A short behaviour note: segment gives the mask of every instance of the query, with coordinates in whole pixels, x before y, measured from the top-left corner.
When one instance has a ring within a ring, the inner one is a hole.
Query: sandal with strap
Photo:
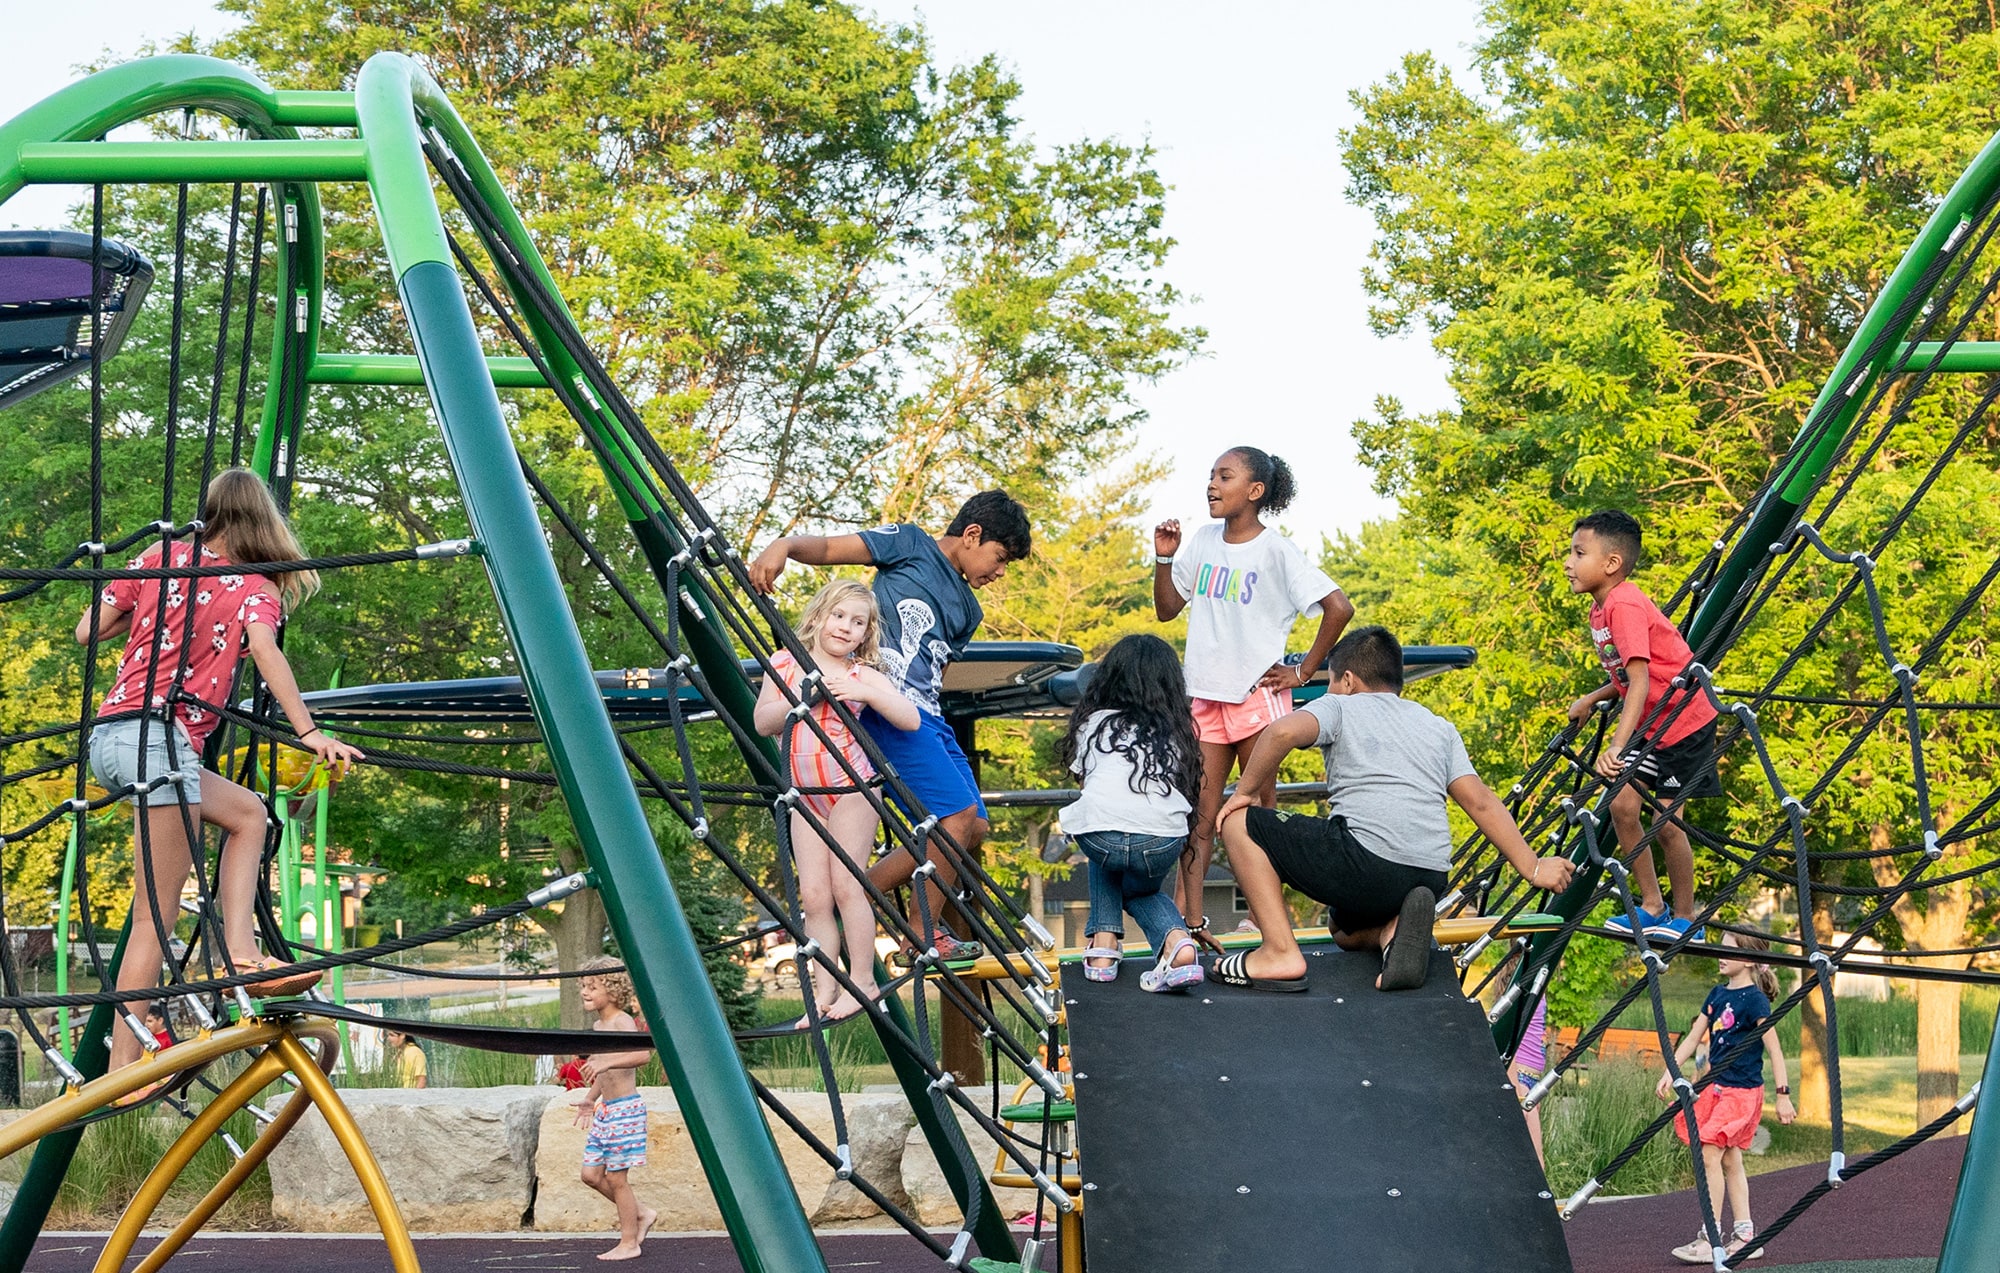
[[[1083,974],[1086,979],[1096,982],[1111,982],[1116,980],[1124,957],[1122,947],[1087,947],[1083,962]],[[1106,959],[1112,961],[1105,965],[1094,964],[1091,960]]]
[[[1184,938],[1170,950],[1163,953],[1154,967],[1141,974],[1140,986],[1143,991],[1154,993],[1183,991],[1192,986],[1204,982],[1206,974],[1198,959],[1198,945],[1190,938]],[[1172,962],[1184,949],[1197,951],[1197,958],[1184,965],[1175,966]]]
[[[1277,993],[1297,993],[1306,991],[1309,987],[1308,977],[1304,976],[1288,979],[1259,978],[1247,973],[1247,951],[1240,951],[1225,956],[1215,963],[1213,975],[1215,980],[1227,986]]]

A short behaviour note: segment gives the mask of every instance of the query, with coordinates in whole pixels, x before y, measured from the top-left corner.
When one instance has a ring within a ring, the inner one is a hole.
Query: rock
[[[899,1090],[889,1094],[847,1094],[842,1098],[855,1174],[867,1180],[895,1206],[908,1211],[908,1201],[902,1178],[906,1138],[916,1119],[906,1099]],[[811,1218],[815,1224],[874,1219],[883,1214],[873,1201],[849,1182],[832,1179]],[[790,1107],[792,1093],[782,1093]]]
[[[660,1212],[654,1228],[662,1232],[712,1231],[725,1227],[671,1089],[641,1088],[648,1107],[647,1163],[631,1171],[630,1182],[641,1203]],[[610,1202],[580,1182],[580,1163],[587,1127],[576,1126],[571,1101],[552,1102],[542,1114],[534,1226],[538,1231],[611,1232],[617,1224]],[[901,1162],[904,1134],[914,1119],[900,1094],[847,1094],[842,1097],[855,1166],[897,1206],[902,1206]],[[765,1118],[811,1221],[817,1225],[878,1218],[880,1211],[852,1185],[837,1179],[833,1168],[768,1109]],[[822,1092],[781,1092],[789,1110],[829,1148],[834,1144],[830,1105]]]
[[[902,1173],[904,1189],[913,1214],[924,1226],[940,1228],[959,1224],[961,1212],[920,1126],[913,1124],[906,1136]],[[968,1112],[953,1103],[961,1132],[966,1138],[981,1178],[992,1175],[999,1148]],[[1010,1217],[1034,1210],[1038,1194],[1034,1189],[996,1188],[992,1192],[1003,1214]],[[981,1110],[991,1110],[991,1087],[961,1089]],[[1009,1170],[1020,1170],[1010,1159]]]
[[[557,1091],[554,1087],[507,1086],[487,1088],[345,1089],[340,1093],[374,1152],[409,1227],[418,1231],[501,1231],[520,1228],[533,1200],[540,1122]],[[374,1228],[376,1223],[356,1176],[323,1117],[314,1109],[287,1135],[269,1159],[274,1217],[309,1232],[349,1232]],[[283,1093],[270,1103],[274,1111],[299,1094]]]

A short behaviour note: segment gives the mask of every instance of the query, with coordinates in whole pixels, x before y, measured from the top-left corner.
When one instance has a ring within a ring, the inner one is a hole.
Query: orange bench
[[[1656,1067],[1664,1065],[1657,1032],[1650,1030],[1614,1027],[1607,1030],[1597,1039],[1594,1050],[1598,1059],[1631,1058],[1646,1066]],[[1561,1027],[1548,1036],[1549,1061],[1554,1064],[1574,1050],[1581,1031],[1575,1027]],[[1678,1046],[1681,1036],[1677,1031],[1668,1034],[1670,1046]]]

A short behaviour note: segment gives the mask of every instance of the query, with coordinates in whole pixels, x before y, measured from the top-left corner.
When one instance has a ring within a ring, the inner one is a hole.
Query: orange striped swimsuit
[[[859,789],[817,733],[802,721],[789,728],[789,755],[793,783],[802,790],[802,804],[824,820],[839,798]],[[809,713],[851,768],[865,781],[876,775],[858,740],[836,714],[831,703],[822,698],[814,704]],[[772,665],[795,695],[805,675],[790,653],[782,651],[773,656]],[[835,790],[813,794],[808,788],[830,788]]]

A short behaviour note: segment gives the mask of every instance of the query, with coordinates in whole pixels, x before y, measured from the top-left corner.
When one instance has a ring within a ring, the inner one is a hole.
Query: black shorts
[[[1648,787],[1662,803],[1682,799],[1716,797],[1724,795],[1716,774],[1714,755],[1717,729],[1716,720],[1711,720],[1693,733],[1673,744],[1660,747],[1636,761],[1638,772],[1635,781]],[[1640,749],[1632,746],[1622,757],[1630,764]]]
[[[1417,887],[1425,887],[1442,896],[1447,884],[1447,872],[1392,862],[1373,853],[1355,839],[1342,816],[1324,817],[1253,807],[1246,811],[1246,830],[1268,858],[1282,882],[1330,908],[1330,927],[1349,934],[1377,927],[1398,916],[1405,897]]]

